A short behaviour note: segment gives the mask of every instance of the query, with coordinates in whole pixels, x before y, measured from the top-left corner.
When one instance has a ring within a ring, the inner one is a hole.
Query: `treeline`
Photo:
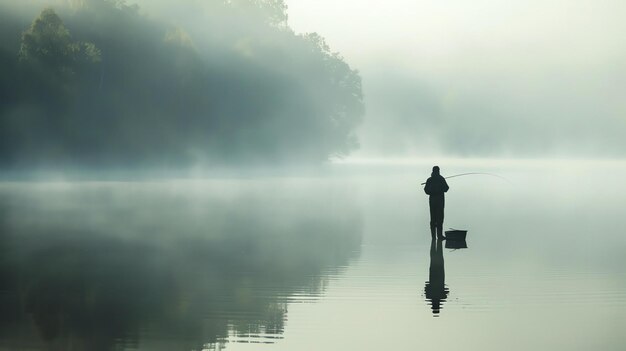
[[[121,1],[84,0],[68,2],[42,11],[27,23],[10,4],[0,3],[0,158],[0,167],[7,168],[82,166],[95,167],[179,167],[197,165],[307,161],[322,161],[333,155],[345,155],[357,146],[354,130],[363,114],[360,76],[316,34],[297,35],[288,27],[286,9],[282,0],[229,0],[209,2],[187,22],[144,14],[137,6],[130,6]],[[194,10],[197,1],[179,1],[171,8]]]

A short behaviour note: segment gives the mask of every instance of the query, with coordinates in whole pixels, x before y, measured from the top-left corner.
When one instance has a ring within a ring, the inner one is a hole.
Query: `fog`
[[[379,2],[313,0],[288,0],[290,25],[298,31],[316,30],[360,70],[363,78],[367,114],[359,132],[362,147],[356,155],[388,157],[452,155],[462,157],[623,157],[626,152],[626,104],[621,95],[626,83],[626,42],[623,35],[626,27],[621,17],[626,8],[623,1],[554,0],[544,1],[417,1],[395,0]]]
[[[626,343],[626,277],[626,238],[619,229],[626,227],[626,157],[626,71],[625,2],[614,0],[409,1],[313,0],[0,0],[0,350],[415,350],[621,350]],[[438,179],[440,192],[421,185]]]
[[[245,165],[318,164],[340,159],[385,158],[506,158],[622,158],[626,153],[626,102],[621,96],[626,82],[624,25],[620,15],[626,8],[622,1],[545,1],[467,2],[448,0],[434,3],[394,0],[386,2],[289,0],[186,1],[30,0],[0,0],[0,60],[3,72],[0,81],[0,165],[5,169],[88,167],[95,170],[116,168],[205,169]],[[56,22],[54,35],[46,34],[35,24]],[[57,51],[44,49],[51,42]],[[48,18],[41,11],[51,9]]]
[[[135,4],[117,1],[87,0],[83,1],[1,1],[2,33],[0,49],[3,73],[0,88],[4,97],[0,106],[1,128],[0,163],[6,168],[58,167],[133,168],[208,168],[216,165],[316,163],[348,154],[358,147],[355,129],[362,119],[363,106],[360,76],[316,34],[295,34],[287,25],[284,5],[279,1],[181,2],[163,9],[158,3]]]
[[[219,180],[215,182],[144,182],[38,183],[14,184],[3,182],[0,186],[0,282],[0,327],[0,349],[119,350],[119,344],[140,346],[132,349],[167,350],[199,350],[203,344],[223,344],[230,334],[263,333],[277,340],[283,332],[289,302],[304,294],[322,294],[328,282],[325,272],[342,270],[360,251],[362,219],[351,189],[340,184],[312,183],[303,188],[300,183],[277,180],[245,182]],[[152,346],[145,346],[146,329],[159,336]],[[26,310],[29,318],[20,317]]]

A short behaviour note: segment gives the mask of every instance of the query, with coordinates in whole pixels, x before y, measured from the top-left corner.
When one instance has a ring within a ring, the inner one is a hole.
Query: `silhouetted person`
[[[448,295],[449,291],[445,286],[445,274],[443,253],[442,240],[436,239],[436,245],[434,237],[431,242],[430,256],[429,280],[425,286],[425,295],[427,300],[431,302],[431,308],[434,316],[437,317]]]
[[[445,179],[440,174],[440,170],[438,166],[434,166],[432,172],[431,176],[427,181],[424,189],[425,193],[429,195],[430,215],[430,222],[431,234],[434,238],[436,230],[437,238],[442,239],[444,238],[442,233],[443,231],[444,211],[445,203],[445,197],[444,193],[448,191],[449,187]]]

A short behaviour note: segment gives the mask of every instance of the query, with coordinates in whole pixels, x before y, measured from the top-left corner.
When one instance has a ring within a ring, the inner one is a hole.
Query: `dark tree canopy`
[[[360,76],[316,34],[297,35],[288,27],[286,7],[282,0],[234,0],[210,2],[182,1],[173,6],[190,11],[196,18],[190,20],[144,15],[139,7],[126,5],[123,1],[83,0],[43,10],[29,26],[0,5],[0,21],[4,32],[0,38],[0,92],[5,96],[0,103],[0,163],[3,168],[68,166],[123,167],[179,167],[198,165],[253,163],[316,162],[347,154],[358,145],[353,131],[364,115]]]
[[[47,68],[53,70],[57,69],[71,71],[72,67],[82,61],[95,63],[100,61],[100,53],[93,43],[85,43],[73,42],[69,32],[62,21],[53,9],[49,8],[42,11],[40,15],[33,23],[30,29],[23,33],[19,57],[23,61],[29,61],[41,64]]]

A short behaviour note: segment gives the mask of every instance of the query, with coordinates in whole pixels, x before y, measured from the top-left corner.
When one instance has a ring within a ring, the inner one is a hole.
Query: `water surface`
[[[626,268],[625,164],[614,162],[505,162],[495,163],[441,163],[443,175],[475,170],[503,175],[508,181],[486,176],[469,176],[449,180],[445,226],[468,229],[467,249],[445,249],[446,244],[430,241],[427,200],[419,184],[428,176],[430,165],[339,165],[324,176],[122,182],[17,182],[0,184],[0,350],[310,350],[451,349],[516,350],[543,349],[572,350],[622,350],[626,345]]]

